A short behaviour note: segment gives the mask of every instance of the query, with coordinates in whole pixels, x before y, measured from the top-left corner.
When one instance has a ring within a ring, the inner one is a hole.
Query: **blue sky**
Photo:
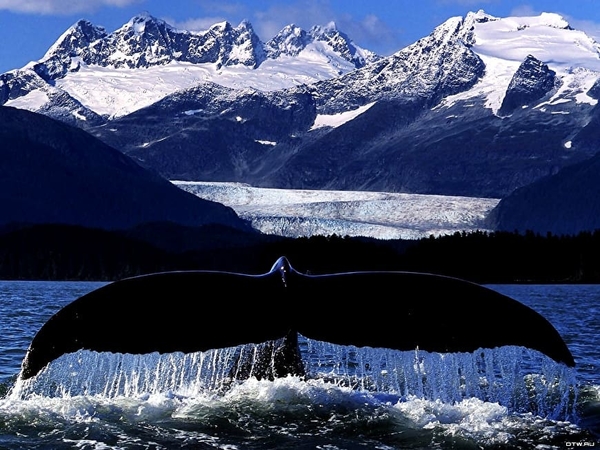
[[[359,45],[384,55],[388,55],[430,33],[433,28],[452,16],[463,16],[470,11],[484,10],[491,15],[502,17],[513,15],[536,15],[542,12],[556,12],[562,14],[574,28],[582,29],[600,41],[600,0],[299,0],[40,0],[0,0],[0,73],[23,66],[33,60],[38,60],[62,33],[79,19],[85,18],[111,32],[123,25],[136,14],[147,12],[179,28],[191,30],[204,30],[214,23],[226,20],[236,26],[243,19],[249,20],[262,40],[267,41],[286,25],[292,23],[307,29],[314,25],[323,25],[333,21]]]

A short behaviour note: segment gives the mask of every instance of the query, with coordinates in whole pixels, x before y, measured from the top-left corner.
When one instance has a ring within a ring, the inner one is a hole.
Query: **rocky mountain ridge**
[[[43,107],[48,114],[55,105],[54,97],[67,95],[81,104],[73,115],[72,121],[90,119],[89,114],[114,115],[119,116],[150,104],[139,99],[151,89],[143,89],[129,96],[125,103],[135,97],[134,104],[125,109],[98,104],[118,101],[118,93],[109,99],[105,96],[98,98],[89,92],[108,87],[103,82],[108,77],[114,76],[120,79],[110,87],[120,93],[135,88],[136,80],[128,86],[123,78],[130,78],[134,72],[147,71],[142,76],[151,77],[147,81],[150,86],[176,72],[177,82],[167,78],[162,87],[150,99],[155,101],[183,87],[193,87],[203,80],[231,75],[233,84],[240,75],[238,71],[255,72],[257,81],[266,75],[274,79],[271,89],[278,89],[339,75],[377,60],[379,56],[358,46],[332,23],[324,27],[315,26],[308,32],[294,25],[287,26],[272,39],[263,44],[247,20],[234,27],[228,22],[217,23],[204,32],[191,32],[178,30],[163,21],[148,14],[140,14],[112,33],[85,20],[80,20],[65,32],[46,53],[42,59],[21,69],[0,75],[0,103],[37,111]],[[241,80],[248,87],[253,87],[253,80]],[[308,69],[311,63],[317,63],[322,67]],[[221,84],[228,85],[227,79],[221,79]],[[290,60],[294,61],[298,69],[289,64]]]
[[[0,103],[34,110],[79,126],[167,178],[180,180],[243,182],[262,187],[361,190],[498,198],[592,157],[598,151],[599,131],[594,127],[599,113],[600,45],[584,33],[573,29],[560,15],[547,13],[533,17],[496,18],[481,11],[449,19],[427,36],[388,57],[369,57],[333,26],[314,28],[307,32],[291,25],[261,47],[253,38],[251,26],[245,22],[235,28],[223,22],[204,33],[183,33],[147,16],[138,16],[112,35],[83,22],[75,32],[67,32],[38,64],[0,76]],[[190,48],[203,49],[209,65],[193,65]],[[292,75],[279,62],[296,61]],[[324,65],[315,55],[337,55]],[[229,57],[227,43],[236,45],[236,58]],[[106,48],[125,49],[118,58]],[[43,80],[58,73],[53,85]]]

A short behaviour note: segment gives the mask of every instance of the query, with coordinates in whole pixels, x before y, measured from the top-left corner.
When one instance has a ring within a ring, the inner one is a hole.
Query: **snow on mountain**
[[[27,66],[30,67],[46,80],[54,79],[66,75],[69,70],[73,71],[77,69],[77,59],[72,66],[70,57],[76,57],[85,51],[90,44],[105,38],[107,34],[104,28],[95,26],[91,22],[84,20],[80,20],[62,34],[59,38],[48,50],[44,56],[40,61],[31,63]]]
[[[366,111],[375,104],[371,103],[366,105],[359,107],[354,110],[349,111],[335,114],[320,114],[316,116],[315,121],[310,131],[323,127],[330,127],[335,128],[340,126],[354,119],[358,116]]]
[[[447,107],[460,100],[466,100],[482,96],[486,98],[486,106],[497,113],[513,76],[523,61],[532,56],[548,65],[551,70],[555,71],[561,84],[550,103],[569,96],[578,103],[585,102],[593,105],[597,102],[586,94],[598,78],[600,71],[600,45],[583,32],[572,29],[562,16],[552,13],[544,13],[539,16],[496,18],[480,11],[476,13],[469,13],[465,19],[465,27],[473,30],[468,43],[471,49],[485,63],[485,75],[469,90],[446,98],[444,103]]]
[[[172,93],[197,86],[202,83],[213,82],[223,86],[241,90],[251,88],[261,91],[275,91],[330,78],[338,74],[338,70],[332,69],[327,58],[317,53],[305,56],[304,60],[283,56],[276,60],[265,60],[257,70],[241,65],[224,68],[219,70],[212,64],[194,64],[182,62],[172,62],[163,66],[154,66],[143,70],[117,69],[110,67],[86,66],[64,78],[56,81],[56,86],[65,91],[92,110],[101,115],[112,117],[121,117],[154,103]],[[7,106],[18,106],[12,101],[8,101]],[[349,64],[345,70],[353,70]],[[23,107],[28,104],[22,102]]]
[[[109,34],[103,29],[83,20],[78,22],[63,34],[40,61],[29,64],[24,70],[72,96],[77,101],[97,114],[109,117],[120,117],[149,105],[174,92],[210,81],[227,87],[273,91],[332,78],[348,72],[377,59],[377,55],[359,47],[332,24],[325,27],[315,27],[308,32],[294,26],[286,27],[268,43],[263,45],[247,20],[234,27],[226,22],[216,24],[206,31],[192,32],[178,30],[146,13],[133,18],[119,29]],[[6,105],[35,111],[39,109],[39,96],[27,98],[29,91],[22,90],[5,95]],[[0,89],[10,87],[5,79],[0,76]]]
[[[329,112],[342,112],[375,100],[401,96],[412,97],[428,97],[431,107],[441,101],[444,106],[451,106],[458,102],[485,97],[486,106],[497,113],[513,76],[521,64],[529,55],[547,64],[561,82],[552,101],[571,97],[577,102],[596,103],[586,93],[598,78],[600,71],[600,45],[583,32],[572,29],[560,14],[544,13],[539,16],[497,18],[480,11],[469,13],[465,18],[453,17],[441,24],[429,35],[390,56],[358,70],[324,83],[325,94],[321,93],[320,109]]]
[[[330,56],[332,65],[340,68],[340,73],[347,72],[349,62],[357,69],[380,58],[375,53],[359,47],[344,33],[338,30],[335,23],[331,22],[325,26],[315,26],[308,32],[293,24],[286,26],[273,38],[265,44],[268,57],[272,59],[276,59],[283,55],[296,57],[301,55],[306,56],[313,54]]]
[[[220,183],[173,181],[176,186],[201,198],[221,203],[234,209],[239,216],[249,221],[253,227],[265,233],[293,237],[318,235],[363,236],[385,239],[416,239],[424,237],[451,234],[457,231],[484,230],[483,222],[488,213],[498,204],[498,199],[372,192],[312,190],[295,190],[259,188],[239,183]]]

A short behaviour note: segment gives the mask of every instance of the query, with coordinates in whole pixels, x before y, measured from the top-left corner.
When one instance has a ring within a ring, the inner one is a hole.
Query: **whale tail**
[[[298,333],[290,330],[284,337],[259,344],[257,348],[253,348],[247,351],[242,346],[229,372],[228,379],[243,380],[253,377],[259,380],[266,379],[272,381],[276,378],[285,377],[289,375],[293,376],[302,377],[306,377],[306,369],[302,360],[301,354],[298,341]]]
[[[141,354],[178,352],[189,353],[236,346],[249,343],[272,343],[263,346],[265,355],[277,355],[276,364],[265,364],[265,369],[250,375],[270,379],[290,374],[302,375],[304,370],[298,349],[297,335],[334,344],[402,350],[419,349],[432,352],[472,352],[478,349],[514,345],[536,350],[567,366],[575,366],[573,356],[557,331],[545,318],[530,308],[504,295],[476,284],[450,277],[410,272],[357,272],[320,275],[304,275],[293,269],[285,258],[280,258],[267,274],[255,275],[210,271],[167,272],[120,280],[86,294],[60,310],[43,325],[32,341],[22,364],[21,376],[24,380],[33,377],[49,363],[62,355],[83,349],[104,352]],[[235,367],[240,377],[248,375],[248,365],[241,359]]]

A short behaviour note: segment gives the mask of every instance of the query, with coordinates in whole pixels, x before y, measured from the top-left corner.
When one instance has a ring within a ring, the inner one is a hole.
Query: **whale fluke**
[[[299,333],[307,338],[343,345],[450,353],[473,352],[478,349],[506,346],[523,346],[540,352],[560,363],[575,366],[573,356],[557,331],[543,316],[515,300],[485,287],[459,279],[431,274],[404,272],[356,272],[321,275],[307,275],[296,272],[282,256],[267,274],[257,275],[212,271],[187,271],[159,273],[120,280],[88,293],[61,309],[43,325],[32,341],[22,364],[21,376],[24,380],[33,377],[49,363],[64,354],[83,349],[95,351],[133,354],[182,352],[187,353],[283,339],[282,365],[264,376],[268,378],[300,373],[302,366],[295,337]]]

